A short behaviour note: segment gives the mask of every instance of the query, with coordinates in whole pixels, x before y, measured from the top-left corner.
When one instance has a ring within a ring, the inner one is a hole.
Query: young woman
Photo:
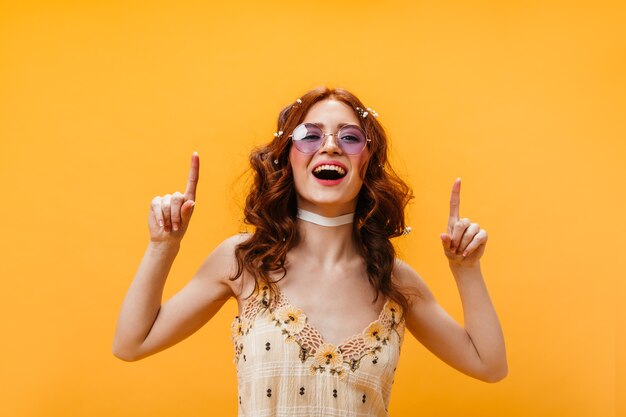
[[[479,225],[459,216],[460,178],[452,186],[447,232],[441,234],[443,249],[460,294],[464,312],[464,326],[459,325],[438,304],[422,278],[408,265],[396,258],[390,239],[405,233],[404,210],[412,194],[387,163],[387,138],[373,111],[347,90],[319,88],[304,95],[281,111],[273,140],[250,155],[256,180],[246,201],[245,218],[255,231],[228,238],[209,255],[189,284],[161,306],[162,289],[192,215],[199,172],[199,156],[193,154],[186,192],[153,198],[149,219],[150,243],[122,305],[113,346],[114,356],[132,362],[172,346],[200,329],[231,296],[238,300],[239,314],[233,322],[232,333],[239,386],[239,416],[387,416],[391,388],[405,328],[438,357],[463,373],[491,383],[506,377],[507,365],[503,335],[479,266],[488,235]]]

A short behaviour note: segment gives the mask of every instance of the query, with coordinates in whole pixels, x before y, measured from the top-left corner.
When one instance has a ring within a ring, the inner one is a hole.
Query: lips
[[[312,173],[317,179],[325,181],[336,181],[341,179],[347,175],[348,170],[344,165],[337,162],[331,161],[326,161],[318,164],[313,168]]]

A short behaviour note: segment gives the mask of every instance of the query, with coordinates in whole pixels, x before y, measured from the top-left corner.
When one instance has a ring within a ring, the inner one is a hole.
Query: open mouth
[[[345,177],[347,173],[345,169],[339,166],[335,165],[320,165],[313,170],[313,175],[317,178],[323,180],[336,180]]]

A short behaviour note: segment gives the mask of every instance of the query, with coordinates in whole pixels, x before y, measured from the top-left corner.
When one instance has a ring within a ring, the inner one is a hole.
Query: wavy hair
[[[236,280],[246,271],[255,278],[255,287],[251,295],[257,293],[260,287],[268,287],[273,298],[278,294],[274,284],[286,275],[285,261],[288,251],[297,245],[300,238],[296,224],[297,205],[293,175],[289,159],[289,153],[292,142],[287,132],[291,132],[302,122],[308,111],[315,103],[327,99],[333,99],[344,103],[353,109],[370,141],[368,145],[370,154],[369,163],[364,164],[360,174],[363,179],[363,184],[358,196],[353,225],[353,233],[360,254],[366,263],[369,282],[377,289],[376,301],[381,293],[390,298],[401,306],[403,312],[407,310],[408,300],[392,280],[396,251],[389,239],[402,235],[405,230],[405,207],[413,196],[407,184],[399,178],[388,163],[387,154],[387,139],[384,129],[375,117],[361,117],[357,108],[365,109],[364,105],[355,95],[344,89],[333,89],[321,87],[308,92],[294,103],[283,108],[278,117],[277,132],[286,132],[276,136],[272,141],[253,150],[250,156],[250,162],[254,175],[254,181],[245,203],[244,222],[256,228],[248,239],[238,245],[235,250],[237,269],[231,280]],[[273,282],[271,273],[281,272],[282,276]]]

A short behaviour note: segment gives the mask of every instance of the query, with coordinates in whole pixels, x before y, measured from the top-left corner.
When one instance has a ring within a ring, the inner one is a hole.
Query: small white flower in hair
[[[365,110],[359,107],[356,107],[356,111],[362,118],[366,118],[370,113],[374,118],[378,117],[378,113],[374,110],[370,108],[368,108]]]
[[[281,137],[283,135],[283,131],[279,131],[274,133],[274,137]]]

